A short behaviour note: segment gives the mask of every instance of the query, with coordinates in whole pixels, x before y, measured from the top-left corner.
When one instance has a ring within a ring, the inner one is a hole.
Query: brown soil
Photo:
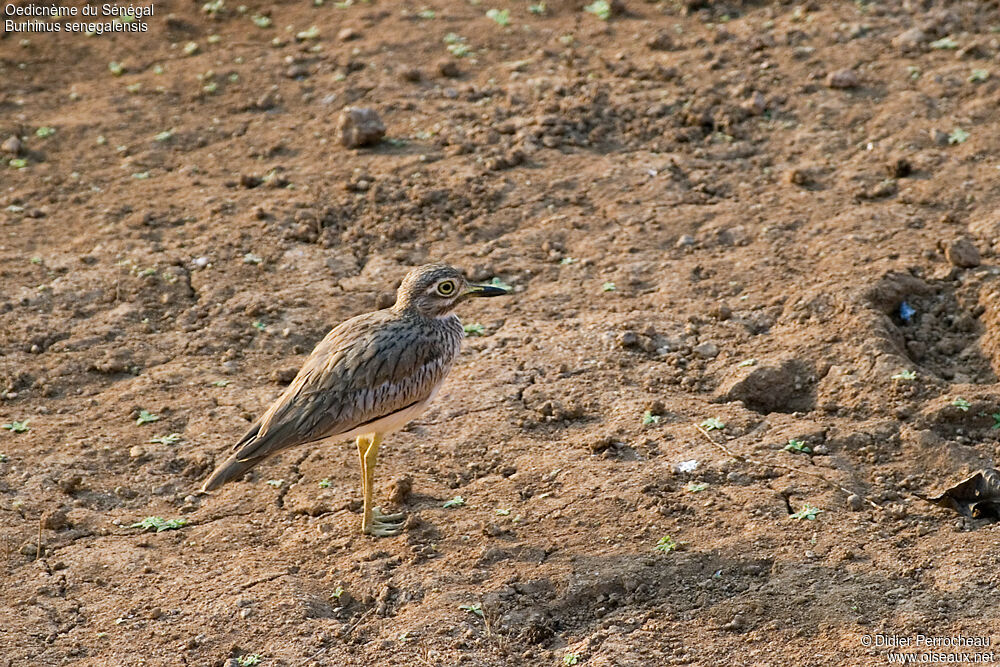
[[[142,35],[4,34],[0,40],[0,141],[21,136],[20,156],[5,146],[0,187],[0,423],[29,421],[27,432],[0,431],[0,665],[227,665],[259,654],[262,665],[565,665],[852,665],[885,663],[886,649],[862,646],[864,634],[997,636],[997,528],[916,499],[994,461],[998,446],[1000,327],[996,258],[1000,82],[997,2],[615,2],[608,22],[582,10],[584,1],[547,0],[542,15],[511,2],[507,28],[484,16],[491,2],[249,2],[243,15],[231,1],[212,17],[198,2],[162,2]],[[378,497],[411,516],[405,536],[379,540],[358,535],[360,487],[353,444],[294,449],[208,497],[192,494],[332,324],[381,305],[409,267],[432,260],[452,262],[477,280],[500,276],[517,294],[467,306],[463,319],[481,324],[430,412],[386,441],[376,480]],[[375,108],[388,130],[381,144],[356,150],[341,147],[337,121],[345,105]],[[128,527],[148,516],[187,519],[188,526],[155,534]],[[710,417],[726,424],[709,434],[749,461],[730,458],[694,428]],[[823,510],[812,520],[789,517],[807,504]],[[653,549],[665,534],[681,544],[674,552]],[[784,451],[791,438],[805,443],[812,455]],[[272,27],[256,27],[252,15],[270,15]],[[160,420],[137,426],[142,409]]]

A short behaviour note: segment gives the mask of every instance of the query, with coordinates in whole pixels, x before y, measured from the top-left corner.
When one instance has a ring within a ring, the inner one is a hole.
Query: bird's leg
[[[370,508],[371,498],[367,488],[367,479],[365,453],[371,443],[366,435],[359,435],[356,440],[359,455],[361,478],[362,491],[364,502],[363,509],[362,532],[368,534],[371,520],[371,515]]]
[[[397,535],[402,530],[405,517],[404,513],[387,515],[381,513],[380,508],[371,506],[374,483],[374,475],[381,436],[380,432],[369,435],[368,442],[369,444],[364,453],[364,512],[362,532],[379,537],[387,537]]]

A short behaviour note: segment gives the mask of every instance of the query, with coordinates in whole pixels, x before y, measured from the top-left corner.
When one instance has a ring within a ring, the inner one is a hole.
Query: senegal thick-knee
[[[202,488],[207,492],[239,477],[269,456],[289,448],[328,439],[345,440],[355,437],[359,454],[364,502],[361,532],[378,536],[391,536],[401,532],[404,515],[383,515],[372,503],[374,476],[380,442],[386,434],[396,431],[423,412],[435,396],[458,355],[464,330],[454,310],[460,303],[471,297],[491,297],[508,293],[496,286],[469,284],[457,269],[443,264],[429,264],[410,271],[400,285],[394,307],[351,318],[330,331],[314,350],[290,385],[235,444],[234,453],[213,472]]]

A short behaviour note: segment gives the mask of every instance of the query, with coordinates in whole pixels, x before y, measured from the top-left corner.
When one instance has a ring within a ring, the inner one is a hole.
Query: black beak
[[[496,286],[490,285],[469,284],[466,294],[470,297],[494,297],[509,294],[508,290]]]

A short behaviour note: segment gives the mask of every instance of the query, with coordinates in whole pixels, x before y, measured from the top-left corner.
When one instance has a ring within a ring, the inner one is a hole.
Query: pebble
[[[949,242],[945,247],[945,257],[952,265],[962,268],[970,268],[978,266],[981,264],[980,253],[972,241],[965,237],[959,237]]]
[[[855,71],[851,69],[842,69],[830,73],[827,77],[826,81],[826,85],[831,88],[838,89],[850,89],[859,86],[859,80]]]
[[[210,261],[208,257],[199,257],[193,260],[193,263],[196,268],[201,269],[207,267]]]
[[[370,108],[349,107],[344,109],[340,116],[338,128],[343,146],[350,148],[356,148],[376,144],[385,136],[386,128],[376,111]]]
[[[136,445],[130,448],[129,453],[130,458],[137,459],[142,457],[146,454],[146,450],[140,445]]]
[[[863,509],[864,505],[863,499],[859,495],[855,494],[851,494],[847,499],[847,504],[848,508],[852,511],[859,511]]]
[[[924,44],[928,38],[926,33],[918,27],[914,27],[901,33],[891,40],[892,46],[905,52],[922,50]]]
[[[697,241],[690,235],[685,234],[679,237],[675,245],[679,248],[694,246]]]
[[[361,34],[356,30],[350,27],[346,27],[339,31],[336,38],[340,41],[345,42],[357,39],[361,37]]]
[[[457,64],[453,61],[448,59],[445,59],[438,62],[437,69],[440,75],[449,78],[456,78],[461,76],[461,71]]]
[[[719,348],[715,343],[709,342],[704,342],[694,347],[694,352],[704,358],[715,358],[719,353]]]
[[[16,155],[20,154],[22,148],[22,144],[20,140],[17,136],[10,136],[0,145],[0,149],[5,153],[12,155]]]

